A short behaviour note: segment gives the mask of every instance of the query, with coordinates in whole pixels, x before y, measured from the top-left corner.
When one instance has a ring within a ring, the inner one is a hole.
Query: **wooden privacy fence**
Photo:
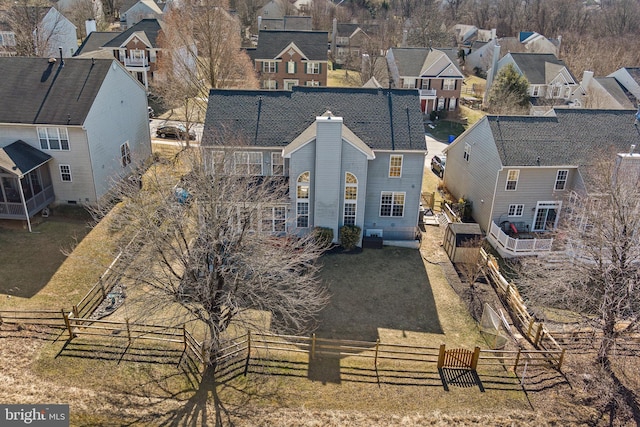
[[[519,329],[534,346],[540,350],[547,351],[551,360],[556,352],[561,352],[563,357],[559,357],[558,369],[561,368],[564,357],[564,350],[554,338],[542,322],[538,322],[529,312],[516,286],[505,279],[500,272],[498,264],[495,258],[491,256],[485,251],[480,249],[482,265],[484,266],[485,274],[492,282],[496,291],[501,298],[507,305],[513,315]]]

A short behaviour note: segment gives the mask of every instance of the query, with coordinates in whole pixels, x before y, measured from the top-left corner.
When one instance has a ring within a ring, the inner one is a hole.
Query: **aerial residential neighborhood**
[[[319,0],[200,1],[0,0],[0,325],[0,425],[185,425],[292,426],[555,425],[640,426],[640,51],[640,3],[629,1],[579,0],[526,2],[453,0],[368,2]]]

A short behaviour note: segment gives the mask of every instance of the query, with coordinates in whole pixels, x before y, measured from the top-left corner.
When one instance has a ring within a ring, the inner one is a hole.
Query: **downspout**
[[[29,214],[27,206],[26,201],[21,183],[23,176],[18,178],[20,193],[21,200],[25,211],[28,227],[30,233],[32,232],[32,228],[31,226]]]

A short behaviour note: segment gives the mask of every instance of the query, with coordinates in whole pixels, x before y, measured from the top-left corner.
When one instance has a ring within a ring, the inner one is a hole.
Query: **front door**
[[[559,201],[553,201],[549,202],[538,202],[537,204],[532,227],[532,231],[552,231],[557,227],[558,217],[558,213],[560,212],[561,202]]]
[[[299,84],[299,81],[296,79],[285,79],[284,82],[284,89],[289,91],[292,90],[293,86],[295,86]]]

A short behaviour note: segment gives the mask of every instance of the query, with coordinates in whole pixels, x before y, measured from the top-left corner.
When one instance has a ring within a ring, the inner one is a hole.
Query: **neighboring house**
[[[542,35],[536,32],[519,32],[518,39],[527,52],[536,53],[547,53],[557,55],[561,42],[561,36],[556,39],[549,39]]]
[[[400,88],[419,89],[419,97],[421,109],[425,114],[435,111],[455,111],[458,107],[464,75],[457,64],[457,51],[453,49],[413,48],[390,48],[387,52],[387,62],[393,87]]]
[[[347,64],[352,63],[355,69],[360,69],[361,59],[363,54],[367,54],[367,42],[370,38],[360,26],[359,24],[347,23],[338,23],[334,17],[333,24],[333,30],[331,36],[331,50],[335,63],[340,64]]]
[[[101,49],[112,51],[114,57],[149,91],[149,82],[153,80],[157,67],[157,60],[162,51],[157,42],[158,36],[161,31],[161,24],[159,20],[155,19],[143,19],[102,46]]]
[[[417,92],[394,89],[326,88],[296,87],[291,91],[210,90],[202,145],[231,148],[234,152],[233,172],[254,175],[283,175],[288,181],[291,204],[270,209],[267,216],[256,220],[256,226],[263,232],[287,232],[304,234],[319,226],[332,228],[335,242],[339,240],[339,228],[344,225],[355,225],[361,228],[365,236],[376,236],[387,241],[416,241],[418,218],[426,146],[422,116],[418,108]],[[229,134],[236,143],[229,144]]]
[[[55,8],[51,7],[46,13],[34,31],[33,35],[35,42],[37,56],[46,57],[59,56],[61,53],[64,58],[72,57],[78,47],[77,27],[74,24]]]
[[[27,220],[50,204],[93,204],[108,192],[114,179],[129,173],[151,155],[146,94],[143,87],[137,82],[114,60],[69,59],[62,61],[53,59],[26,57],[0,58],[3,77],[0,81],[0,96],[4,101],[0,106],[0,219]]]
[[[487,234],[488,239],[505,257],[551,250],[552,241],[544,238],[544,233],[554,231],[563,219],[563,201],[573,193],[589,193],[589,169],[605,156],[612,156],[616,153],[629,153],[631,147],[640,143],[640,134],[635,123],[634,110],[563,109],[554,109],[555,116],[486,116],[471,127],[444,150],[448,156],[443,183],[456,200],[462,198],[471,203],[473,217]],[[512,238],[515,231],[522,237],[530,237],[531,233],[543,236],[543,240]]]
[[[163,12],[153,0],[139,0],[139,1],[120,14],[120,27],[122,31],[126,30],[139,22],[143,19],[161,19]]]
[[[258,15],[264,18],[273,19],[282,19],[284,16],[296,14],[297,11],[294,5],[288,0],[269,0],[259,11]]]
[[[284,30],[297,31],[312,31],[312,18],[309,16],[285,16],[281,18],[269,18],[258,16],[258,30]]]
[[[317,31],[259,31],[258,44],[255,50],[249,52],[260,80],[262,89],[274,90],[279,89],[291,90],[292,86],[327,86],[327,79],[328,57],[327,53],[328,33]]]
[[[625,90],[632,94],[636,100],[640,100],[640,67],[625,67],[619,69],[612,73],[607,76],[610,77],[614,77]]]
[[[580,96],[576,96],[572,106],[585,108],[612,109],[634,109],[637,101],[635,97],[629,92],[613,77],[594,77],[594,73],[590,71],[584,71],[582,80],[580,86]]]
[[[112,51],[106,50],[102,50],[101,47],[122,33],[118,32],[99,32],[95,31],[89,33],[82,43],[76,51],[73,56],[78,57],[99,58],[97,57],[106,58],[114,57]]]
[[[487,81],[486,97],[490,93],[492,83],[502,68],[508,64],[512,64],[518,73],[526,78],[529,83],[529,93],[532,105],[532,113],[537,115],[546,113],[555,105],[565,105],[571,102],[575,91],[579,88],[579,83],[567,67],[564,62],[552,54],[538,53],[508,53],[502,57],[492,69]]]

